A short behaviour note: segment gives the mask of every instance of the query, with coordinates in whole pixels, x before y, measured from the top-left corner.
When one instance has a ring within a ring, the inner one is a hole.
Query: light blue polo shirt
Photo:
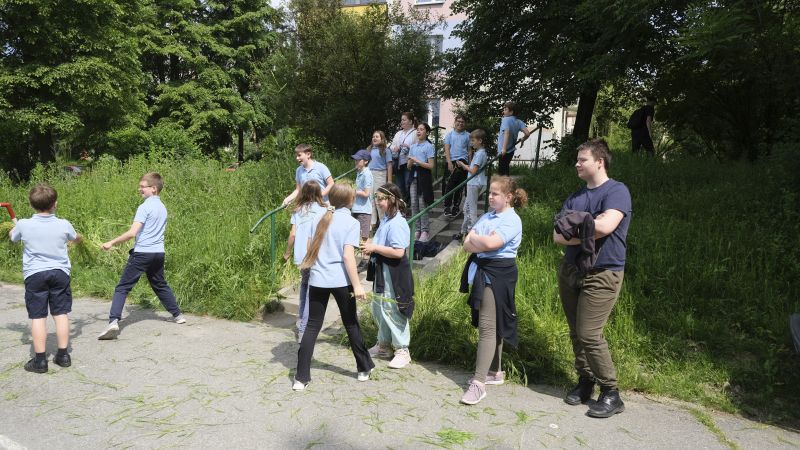
[[[410,229],[405,218],[399,212],[391,219],[385,214],[373,239],[374,244],[397,248],[401,248],[406,249],[410,243]],[[387,265],[383,265],[384,285],[384,292],[378,296],[385,298],[394,299],[394,290],[391,280],[391,274]],[[373,293],[375,288],[373,283]]]
[[[393,218],[389,219],[387,215],[384,215],[379,226],[372,241],[376,244],[396,248],[407,248],[410,244],[410,230],[406,220],[398,211]]]
[[[484,165],[485,167],[488,157],[486,151],[482,147],[474,153],[471,163],[470,161],[470,167],[478,167],[479,171]],[[478,173],[475,177],[468,180],[467,183],[468,186],[484,186],[487,182],[487,178],[486,171]]]
[[[349,208],[340,208],[335,210],[328,229],[320,248],[317,260],[310,270],[309,284],[314,287],[329,288],[344,287],[351,284],[347,275],[343,259],[344,245],[350,245],[357,249],[360,243],[360,224],[351,214]],[[312,228],[312,236],[316,232],[317,223]]]
[[[332,176],[330,170],[322,163],[318,161],[313,161],[312,166],[308,169],[301,165],[296,169],[295,180],[301,187],[309,180],[313,180],[319,183],[321,190],[325,189],[327,185],[326,179]]]
[[[513,116],[507,116],[502,118],[499,131],[497,147],[499,154],[502,150],[504,130],[509,130],[509,136],[507,152],[512,153],[514,152],[513,145],[516,141],[521,130],[526,127],[525,123]]]
[[[327,208],[315,202],[301,207],[292,214],[290,223],[295,225],[295,240],[293,248],[294,264],[299,266],[305,257],[307,252],[308,241],[312,238],[311,232],[313,228],[319,221],[327,210]]]
[[[433,159],[435,156],[435,150],[433,144],[428,141],[424,141],[421,143],[418,142],[412,145],[410,150],[409,155],[419,160],[427,163],[429,159]]]
[[[462,160],[467,160],[468,154],[470,135],[467,131],[458,132],[454,130],[448,133],[444,140],[444,144],[450,144],[450,157],[451,161]]]
[[[144,224],[135,239],[134,252],[147,253],[164,253],[164,234],[166,229],[167,215],[167,211],[157,194],[145,199],[142,204],[138,207],[133,221]]]
[[[39,215],[35,214],[29,219],[19,219],[10,236],[12,242],[23,241],[23,277],[26,278],[37,273],[49,270],[59,269],[70,275],[71,264],[68,255],[67,242],[77,239],[77,234],[72,225],[66,220],[58,218],[52,214]]]
[[[482,252],[477,254],[478,257],[483,258],[500,259],[515,258],[522,239],[522,223],[520,218],[516,213],[513,207],[509,207],[499,215],[494,211],[490,211],[480,217],[472,229],[479,235],[489,235],[493,232],[500,236],[504,244],[499,249],[489,252]],[[468,278],[469,284],[472,284],[477,267],[476,263],[471,263],[468,272]]]
[[[377,146],[373,146],[370,151],[371,158],[368,166],[370,170],[384,171],[387,170],[387,166],[392,163],[392,153],[389,147],[385,148],[383,158],[380,154],[380,150]]]
[[[356,190],[359,191],[368,190],[370,195],[367,197],[363,197],[356,195],[352,209],[352,213],[364,213],[371,214],[373,206],[372,201],[372,196],[374,193],[373,185],[374,183],[372,174],[369,168],[367,166],[356,175]]]

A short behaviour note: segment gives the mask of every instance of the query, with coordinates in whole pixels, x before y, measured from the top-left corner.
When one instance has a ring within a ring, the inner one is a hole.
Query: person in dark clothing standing
[[[564,257],[558,272],[559,293],[568,324],[575,358],[574,366],[579,378],[577,386],[567,394],[564,401],[571,405],[586,403],[591,399],[596,384],[600,385],[601,393],[596,402],[590,404],[588,413],[590,417],[607,418],[624,411],[624,405],[619,395],[615,368],[603,332],[614,305],[619,296],[623,279],[626,254],[626,239],[632,211],[630,192],[624,184],[609,178],[607,172],[611,164],[611,154],[605,141],[601,139],[593,139],[578,146],[576,166],[578,176],[586,182],[586,186],[570,196],[563,204],[562,212],[570,210],[588,212],[594,217],[594,235],[597,258],[590,270],[583,272],[577,267],[577,260],[581,254],[581,237],[566,238],[555,229],[553,235],[555,243],[566,246]]]
[[[652,125],[654,117],[656,100],[653,96],[649,95],[645,97],[647,102],[634,112],[629,120],[628,126],[631,130],[631,149],[633,153],[637,153],[642,146],[650,156],[654,156],[654,146],[652,138]]]

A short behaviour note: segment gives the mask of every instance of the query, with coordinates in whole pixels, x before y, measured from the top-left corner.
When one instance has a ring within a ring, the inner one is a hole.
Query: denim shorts
[[[71,313],[72,303],[72,297],[70,285],[70,275],[59,269],[53,269],[32,274],[24,280],[26,308],[30,319],[48,318],[48,308],[52,316]]]

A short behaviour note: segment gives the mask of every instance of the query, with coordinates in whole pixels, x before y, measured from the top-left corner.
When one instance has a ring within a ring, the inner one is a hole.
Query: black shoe
[[[357,272],[361,273],[362,272],[366,271],[368,267],[368,260],[365,259],[360,262],[357,267]]]
[[[601,418],[607,418],[624,411],[624,404],[619,395],[619,391],[615,389],[604,391],[602,391],[597,401],[590,405],[587,413],[590,417]]]
[[[62,367],[70,367],[71,365],[71,358],[69,354],[67,353],[62,354],[64,355],[56,355],[53,360],[54,363]]]
[[[25,364],[24,369],[27,371],[37,373],[46,373],[48,370],[48,363],[46,359],[37,362],[35,359],[31,359]]]
[[[588,402],[591,398],[594,390],[595,383],[594,381],[582,378],[575,387],[568,393],[564,399],[564,402],[570,405],[576,405]]]
[[[463,234],[462,233],[458,233],[453,235],[452,240],[456,240],[458,241],[462,240],[463,236]]]

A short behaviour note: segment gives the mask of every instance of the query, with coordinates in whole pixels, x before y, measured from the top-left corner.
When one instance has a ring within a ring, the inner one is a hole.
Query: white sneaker
[[[361,382],[368,381],[370,378],[370,374],[371,376],[372,369],[370,369],[370,370],[362,372],[358,372],[357,376],[357,380]]]
[[[186,320],[183,314],[179,314],[178,316],[175,316],[171,319],[174,323],[179,324],[185,324],[186,322]]]
[[[409,352],[408,348],[400,348],[395,351],[394,357],[388,365],[388,367],[395,369],[399,369],[403,368],[411,362],[410,352]]]
[[[308,382],[304,383],[300,381],[295,379],[293,383],[292,389],[295,391],[301,391],[305,390],[309,383]]]
[[[387,345],[383,345],[378,343],[374,346],[367,350],[371,357],[376,358],[391,358],[393,355],[391,348]]]
[[[119,329],[118,320],[114,320],[109,323],[106,329],[98,336],[98,340],[111,340],[116,339],[119,333]]]

